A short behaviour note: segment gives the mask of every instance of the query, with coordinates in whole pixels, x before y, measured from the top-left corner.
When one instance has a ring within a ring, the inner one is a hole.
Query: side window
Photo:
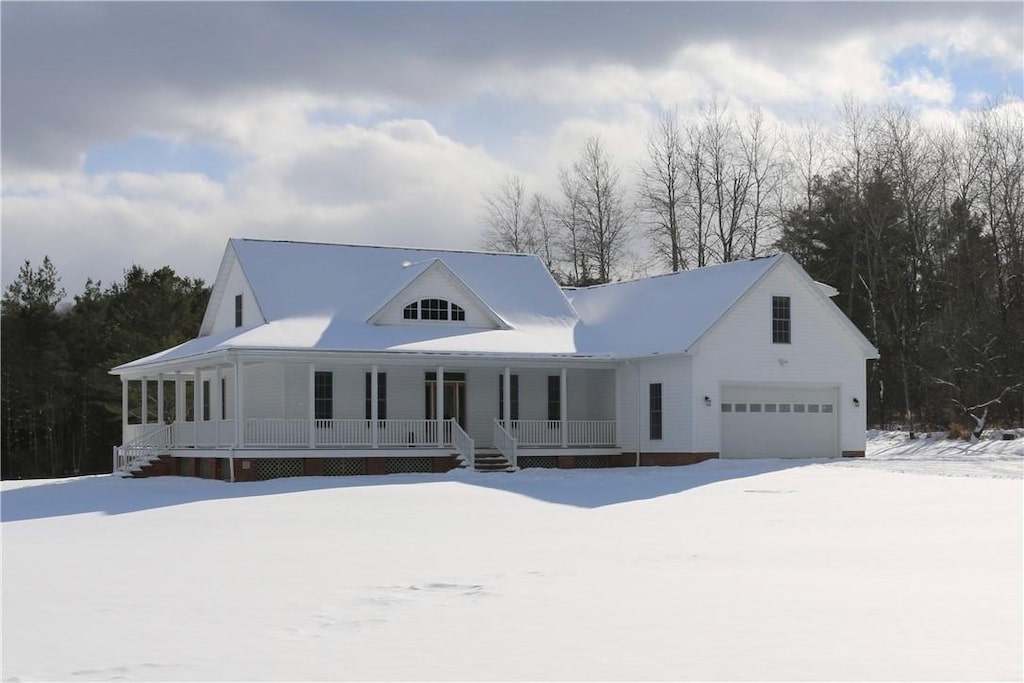
[[[649,438],[652,440],[658,440],[662,439],[662,387],[661,383],[653,383],[649,385]]]
[[[561,418],[561,379],[559,375],[549,375],[547,385],[547,421],[559,421]]]
[[[791,306],[790,297],[786,296],[772,296],[772,342],[779,344],[787,344],[791,343]]]
[[[387,374],[384,372],[377,372],[377,416],[378,420],[387,420]],[[365,419],[372,420],[372,372],[365,372]]]
[[[314,375],[314,416],[316,420],[328,420],[333,419],[333,373],[329,371],[316,371]]]
[[[519,420],[519,376],[513,373],[510,377],[510,418],[513,422]],[[504,374],[499,374],[498,397],[499,410],[498,411],[498,420],[504,420]]]

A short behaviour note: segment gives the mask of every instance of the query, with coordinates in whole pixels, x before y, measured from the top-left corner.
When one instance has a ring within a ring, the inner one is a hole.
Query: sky
[[[642,156],[643,136],[662,109],[675,108],[685,118],[714,94],[738,113],[757,106],[784,127],[810,117],[828,124],[840,99],[849,94],[867,104],[897,101],[931,122],[952,122],[986,101],[1020,101],[1024,87],[1024,3],[685,2],[681,3],[40,3],[1,2],[2,283],[6,289],[23,262],[51,257],[70,296],[81,291],[87,277],[109,286],[133,263],[150,269],[170,265],[177,273],[213,281],[227,238],[243,237],[448,248],[481,248],[483,197],[511,173],[523,176],[530,191],[553,192],[559,167],[569,165],[588,136],[600,135],[627,181]]]

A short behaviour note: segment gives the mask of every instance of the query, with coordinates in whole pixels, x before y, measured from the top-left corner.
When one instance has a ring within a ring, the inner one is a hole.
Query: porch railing
[[[156,455],[167,449],[170,435],[170,425],[156,425],[128,443],[114,449],[114,472],[128,473],[136,464],[140,464],[151,456]]]
[[[510,435],[516,437],[519,447],[557,447],[563,445],[562,424],[560,420],[513,420],[509,430]],[[567,429],[564,444],[571,447],[615,446],[616,442],[616,424],[614,420],[570,420],[566,422]]]
[[[246,446],[289,446],[298,447],[309,446],[310,440],[310,423],[308,419],[272,418],[251,418],[246,420],[245,441]]]
[[[471,469],[475,468],[475,445],[474,441],[462,428],[454,419],[450,419],[448,426],[452,444],[462,458],[466,467]]]
[[[570,420],[568,424],[568,437],[567,441],[569,446],[585,446],[589,447],[600,446],[615,446],[617,442],[615,420]]]
[[[404,419],[390,420],[380,421],[381,427],[379,431],[378,440],[379,445],[392,447],[397,446],[433,446],[438,445],[437,420],[419,419]],[[451,431],[449,423],[445,423],[442,445],[451,445]]]
[[[517,468],[517,439],[505,429],[501,421],[496,419],[494,422],[494,445],[505,458],[513,469]]]
[[[315,442],[317,446],[364,446],[368,447],[372,445],[372,421],[363,419],[320,419],[315,421]],[[384,421],[378,421],[379,426]]]

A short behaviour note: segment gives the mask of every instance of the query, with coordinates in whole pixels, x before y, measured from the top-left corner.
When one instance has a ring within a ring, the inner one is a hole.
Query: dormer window
[[[465,321],[465,310],[460,306],[445,299],[433,298],[427,298],[409,304],[403,308],[403,319],[408,320],[438,320]]]

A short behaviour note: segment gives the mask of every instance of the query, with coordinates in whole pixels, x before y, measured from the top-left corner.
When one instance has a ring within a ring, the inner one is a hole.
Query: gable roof
[[[609,348],[618,357],[688,352],[717,325],[746,294],[772,270],[787,265],[821,301],[826,310],[860,346],[867,357],[877,357],[877,351],[864,336],[831,300],[833,288],[814,281],[790,255],[782,253],[773,256],[737,261],[631,281],[566,290],[567,296],[582,318],[576,334],[578,345]]]
[[[878,353],[812,279],[786,254],[735,262],[630,281],[580,288],[559,288],[539,258],[532,255],[235,239],[228,245],[207,313],[224,297],[225,263],[237,258],[266,322],[253,327],[206,334],[179,346],[121,366],[114,371],[235,349],[434,353],[515,356],[577,356],[611,358],[687,352],[766,274],[783,263],[791,264],[871,358]],[[411,324],[375,325],[375,317],[428,271],[436,268],[450,275],[503,324],[497,329],[421,321]]]
[[[617,356],[637,356],[658,353],[679,353],[688,349],[758,280],[774,266],[780,256],[738,261],[641,279],[575,289],[566,289],[566,294],[583,320],[577,331],[577,344],[613,349]]]
[[[396,293],[388,298],[370,317],[367,322],[378,323],[386,310],[392,306],[403,307],[409,302],[407,293],[415,290],[417,285],[428,273],[437,272],[456,288],[492,322],[494,326],[503,329],[510,329],[510,325],[505,321],[455,273],[440,258],[436,258],[419,265],[409,264],[408,268],[413,270],[413,274],[405,285]]]

